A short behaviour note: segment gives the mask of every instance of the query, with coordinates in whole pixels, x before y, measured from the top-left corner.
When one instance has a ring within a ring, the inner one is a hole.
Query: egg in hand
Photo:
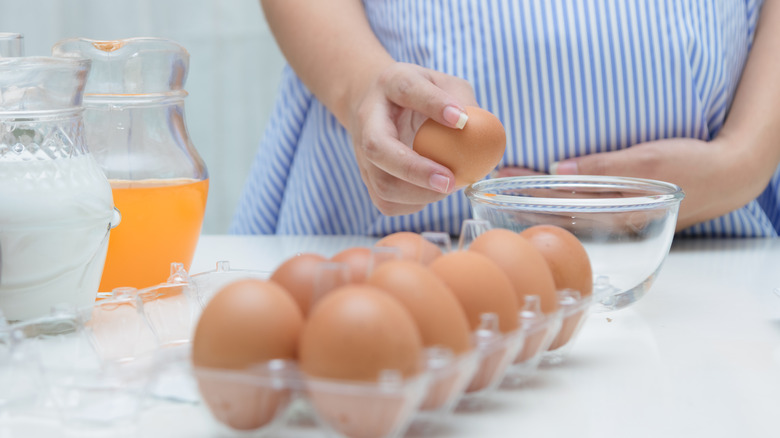
[[[455,189],[459,189],[482,179],[496,167],[503,156],[506,146],[506,135],[504,127],[500,120],[490,112],[478,107],[467,106],[465,110],[469,118],[463,129],[450,128],[430,119],[423,123],[416,134],[413,143],[413,150],[421,155],[445,166],[451,170],[455,177]]]

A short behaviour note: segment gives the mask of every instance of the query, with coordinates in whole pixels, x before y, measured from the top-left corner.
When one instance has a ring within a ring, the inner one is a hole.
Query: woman
[[[780,68],[780,7],[777,0],[624,0],[553,1],[545,0],[330,0],[324,3],[302,0],[261,0],[267,20],[291,68],[286,69],[280,94],[230,231],[237,233],[325,234],[385,234],[400,230],[457,232],[470,213],[463,191],[452,192],[453,172],[410,151],[414,131],[428,117],[456,129],[465,105],[478,105],[496,114],[507,128],[507,150],[496,176],[542,172],[617,175],[658,179],[677,183],[686,193],[677,224],[683,235],[732,236],[777,236],[780,229],[780,128],[780,82],[773,77]]]

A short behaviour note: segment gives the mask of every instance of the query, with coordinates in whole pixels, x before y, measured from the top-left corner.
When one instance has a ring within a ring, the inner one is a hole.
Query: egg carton
[[[197,273],[189,276],[189,282],[195,297],[195,300],[201,308],[205,307],[216,292],[224,286],[234,281],[242,279],[267,279],[271,276],[270,272],[266,271],[247,269],[236,269],[231,266],[229,261],[224,260],[217,262],[214,270]]]
[[[108,293],[100,293],[93,305],[79,308],[66,304],[54,306],[50,314],[42,317],[11,323],[0,316],[0,398],[0,414],[55,418],[68,428],[114,428],[134,425],[146,401],[156,393],[161,371],[165,370],[169,352],[188,345],[199,313],[186,272],[180,264],[172,264],[169,282],[143,289],[118,288]],[[194,400],[191,392],[179,399]],[[178,398],[168,394],[166,398]]]
[[[4,376],[3,381],[13,380],[12,391],[3,391],[1,403],[8,413],[56,418],[66,425],[74,427],[97,426],[115,427],[132,423],[137,417],[147,393],[154,362],[153,352],[158,344],[146,323],[140,320],[135,301],[123,296],[102,301],[92,308],[78,309],[61,306],[55,307],[49,315],[5,326],[3,337],[6,341],[6,354],[0,372]],[[124,324],[123,330],[115,330],[119,324]]]
[[[524,335],[524,343],[513,359],[501,383],[501,388],[518,388],[535,375],[542,360],[553,340],[557,335],[561,326],[562,314],[560,309],[550,314],[546,314],[541,311],[539,297],[532,295],[526,297],[526,301],[518,316],[521,330]]]
[[[255,406],[255,420],[250,420],[251,414],[243,411],[244,420],[232,420],[232,414],[224,412],[225,406],[242,406],[246,403],[236,401],[249,396],[236,390],[232,403],[224,400],[230,393],[221,393],[223,401],[219,403],[205,403],[223,434],[232,431],[238,434],[246,430],[249,423],[253,432],[276,435],[287,432],[321,434],[329,436],[359,436],[366,431],[347,413],[335,415],[333,409],[323,411],[328,404],[322,403],[322,397],[313,400],[310,389],[314,384],[320,393],[327,392],[330,400],[341,400],[343,404],[350,405],[357,400],[363,416],[371,403],[378,404],[373,433],[367,436],[400,436],[405,429],[427,430],[444,421],[454,411],[465,394],[485,394],[497,387],[506,369],[522,343],[521,332],[504,335],[499,332],[496,314],[485,314],[481,328],[473,334],[473,350],[455,357],[448,349],[434,347],[426,350],[425,385],[416,380],[412,383],[390,378],[392,371],[375,384],[327,381],[302,377],[295,368],[295,363],[273,362],[253,368],[253,372],[221,370],[208,370],[209,377],[217,380],[223,375],[226,381],[236,379],[256,388],[257,393],[269,393],[273,390],[288,397],[267,398],[274,406]],[[220,261],[215,270],[192,275],[190,279],[200,304],[205,306],[218,289],[233,281],[249,278],[267,279],[271,276],[269,272],[230,268],[230,262]],[[409,406],[408,398],[414,401],[414,410],[400,409],[394,421],[389,420],[386,405]],[[273,380],[256,373],[261,370],[276,369]],[[204,399],[210,398],[201,384],[200,391]],[[253,400],[262,400],[258,394]],[[290,420],[292,414],[298,421]]]
[[[273,360],[244,370],[211,369],[200,367],[192,368],[203,404],[213,421],[214,433],[235,438],[251,432],[252,436],[373,437],[397,438],[412,430],[423,434],[440,424],[452,413],[483,362],[481,354],[477,350],[455,357],[447,350],[432,348],[427,353],[427,366],[425,371],[417,376],[405,379],[395,370],[384,370],[376,382],[341,381],[311,377],[301,372],[294,361]]]
[[[195,384],[201,406],[208,411],[221,435],[241,435],[248,431],[254,434],[280,436],[399,436],[409,429],[423,434],[441,424],[456,411],[469,410],[480,406],[500,384],[513,380],[517,382],[529,378],[543,361],[558,362],[566,355],[587,314],[589,301],[570,291],[559,293],[560,310],[552,315],[543,315],[537,297],[531,297],[519,314],[519,328],[509,333],[500,333],[496,314],[485,314],[480,328],[473,333],[473,352],[455,358],[446,350],[429,349],[425,374],[415,381],[401,379],[390,372],[375,384],[315,379],[301,375],[294,362],[274,361],[246,370],[218,370],[192,369],[188,374]],[[247,278],[270,279],[272,272],[231,268],[229,261],[219,261],[214,270],[191,275],[181,274],[182,280],[188,284],[192,301],[202,310],[218,290],[231,282]],[[453,250],[450,237],[442,233],[422,233],[424,238],[445,252]],[[463,234],[457,247],[462,248],[469,244],[463,241],[479,233],[480,221],[471,224],[472,232]],[[570,340],[551,350],[562,330],[568,323]],[[236,388],[233,392],[225,390],[216,395],[207,392],[216,388]],[[202,384],[207,375],[212,382],[223,382],[219,384]],[[361,423],[361,418],[373,418],[370,423]],[[353,411],[362,412],[358,417],[347,414]],[[352,407],[339,411],[338,404]],[[321,396],[313,397],[312,387]],[[191,366],[187,356],[185,368]],[[233,412],[224,412],[230,406]]]
[[[497,387],[524,341],[525,333],[519,330],[504,334],[499,331],[497,314],[485,314],[482,318],[482,324],[472,335],[473,351],[454,357],[449,350],[441,348],[428,348],[426,366],[429,382],[429,386],[412,420],[412,426],[418,429],[426,429],[444,421],[456,408],[463,397],[484,397]],[[267,279],[271,276],[269,272],[240,269],[231,269],[229,261],[219,261],[215,270],[192,275],[190,279],[199,303],[204,307],[218,289],[233,281],[249,278]],[[343,382],[346,388],[350,388],[355,382]],[[446,239],[440,240],[446,244]],[[274,428],[274,423],[268,426]]]
[[[568,355],[580,330],[593,308],[594,301],[593,295],[581,296],[580,292],[569,289],[558,291],[559,304],[561,315],[561,325],[556,336],[552,341],[543,355],[542,360],[542,364],[549,365],[556,365],[564,362]]]
[[[426,371],[415,377],[404,379],[394,370],[384,371],[377,382],[352,382],[331,380],[311,377],[300,372],[295,362],[278,360],[274,360],[243,370],[208,369],[201,367],[192,368],[203,402],[213,420],[214,432],[222,436],[242,436],[247,433],[258,436],[398,437],[403,435],[417,414],[430,386],[431,373]]]
[[[483,328],[474,333],[474,349],[469,353],[455,357],[446,349],[434,348],[428,349],[426,371],[416,378],[403,380],[398,373],[389,369],[374,383],[338,381],[308,377],[298,371],[295,362],[273,361],[240,371],[195,369],[201,395],[221,435],[240,436],[247,432],[265,436],[399,437],[410,431],[422,436],[442,424],[458,408],[487,398],[502,380],[507,368],[523,344],[524,333],[521,329],[505,334],[499,332],[495,314],[485,314]]]
[[[454,361],[450,359],[443,362],[450,364],[435,370],[430,365],[437,360],[429,360],[429,387],[414,416],[410,427],[424,430],[431,425],[445,421],[447,416],[456,410],[468,410],[479,406],[503,382],[505,387],[515,387],[532,376],[543,361],[547,363],[560,362],[566,356],[587,312],[590,301],[571,291],[562,291],[559,295],[560,310],[548,316],[541,312],[538,297],[528,297],[528,302],[518,315],[519,329],[509,333],[502,333],[498,330],[497,315],[484,314],[482,326],[474,334],[474,351],[472,355]],[[231,269],[229,262],[223,261],[217,264],[216,270],[190,276],[200,303],[204,306],[218,289],[230,282],[244,278],[268,279],[272,276],[270,272]],[[489,228],[481,221],[472,221],[463,228],[470,231],[462,233],[457,248],[462,249],[468,246],[468,240]],[[422,233],[423,238],[437,246],[443,252],[451,251],[453,246],[449,235],[442,233]],[[453,396],[436,403],[436,385],[444,386],[456,376],[460,379],[454,387]],[[321,428],[338,436],[337,430],[330,430],[326,423]],[[346,390],[353,382],[341,382]],[[560,333],[564,327],[567,333]]]

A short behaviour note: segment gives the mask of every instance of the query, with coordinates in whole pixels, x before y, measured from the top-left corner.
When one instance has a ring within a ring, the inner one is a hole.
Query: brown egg
[[[295,359],[298,337],[302,328],[303,320],[301,312],[294,301],[281,286],[272,281],[256,279],[246,279],[232,282],[221,288],[208,303],[200,316],[193,339],[192,348],[194,365],[214,368],[243,369],[253,364],[275,359]]]
[[[518,329],[519,309],[517,296],[509,279],[500,267],[489,258],[477,252],[465,251],[453,251],[434,260],[428,267],[448,285],[460,302],[466,312],[472,331],[480,330],[483,319],[483,314],[492,313],[498,316],[498,324],[500,332],[506,334],[514,332]],[[511,353],[510,346],[500,339],[482,352],[483,356],[479,368],[467,388],[466,392],[473,392],[485,389],[500,378],[510,361],[505,360],[507,354]]]
[[[409,312],[414,319],[421,333],[423,344],[427,347],[440,346],[448,348],[456,355],[471,350],[470,339],[470,327],[465,313],[459,302],[447,286],[438,276],[421,264],[405,260],[388,261],[378,267],[367,280],[368,284],[378,287],[398,300]]]
[[[397,232],[386,236],[376,242],[375,246],[380,247],[395,247],[399,249],[401,254],[401,258],[408,260],[419,262],[423,264],[428,264],[436,258],[442,255],[441,249],[418,233],[410,232]]]
[[[524,230],[519,234],[525,238],[538,249],[545,259],[550,268],[557,290],[570,289],[579,291],[582,297],[591,296],[593,285],[593,277],[591,264],[587,252],[582,244],[576,236],[564,228],[552,225],[535,225]]]
[[[518,296],[521,309],[525,304],[528,295],[535,295],[539,297],[541,310],[545,315],[551,315],[559,310],[559,303],[556,289],[552,274],[542,254],[528,241],[515,232],[507,229],[494,228],[484,232],[476,237],[468,248],[469,251],[478,252],[490,258],[500,266],[510,279]],[[549,328],[546,326],[536,331],[528,334],[523,347],[514,362],[522,362],[535,357],[547,349],[550,339]]]
[[[317,266],[329,260],[325,257],[315,253],[299,253],[287,259],[277,267],[269,278],[283,287],[295,299],[305,318],[307,316],[318,292],[316,280]]]
[[[372,266],[372,252],[371,248],[365,247],[352,247],[344,250],[332,256],[330,260],[339,263],[343,263],[348,266],[349,274],[348,283],[365,283],[369,270]]]
[[[516,330],[518,326],[518,299],[511,283],[506,275],[497,264],[484,255],[475,252],[463,251],[453,251],[434,260],[428,267],[432,271],[448,286],[458,300],[465,311],[472,331],[478,329],[482,321],[482,313],[493,313],[498,315],[500,332],[506,333]]]
[[[407,397],[382,392],[377,384],[383,371],[395,370],[400,378],[414,378],[422,372],[424,365],[422,338],[412,316],[399,302],[384,292],[371,285],[347,285],[329,293],[313,309],[300,338],[300,367],[307,380],[307,393],[319,417],[339,433],[351,437],[366,437],[385,436],[401,421],[405,421],[414,412]]]
[[[307,374],[320,378],[375,382],[383,369],[397,370],[405,377],[419,374],[423,363],[423,348],[421,335],[411,315],[398,301],[375,287],[367,285],[346,285],[326,295],[312,311],[300,337],[300,368]]]
[[[529,295],[538,295],[541,301],[541,309],[546,315],[557,311],[559,307],[555,284],[552,275],[545,259],[539,251],[527,240],[514,231],[499,228],[495,228],[484,232],[475,238],[469,247],[469,251],[481,253],[495,262],[505,273],[510,280],[518,297],[521,308],[525,302],[525,297]]]
[[[592,295],[593,281],[592,269],[587,251],[577,237],[566,229],[553,225],[538,225],[527,228],[519,234],[526,238],[541,252],[550,267],[557,290],[571,289],[579,292],[581,297],[586,299]],[[549,350],[555,350],[568,343],[580,325],[585,313],[585,309],[581,309],[576,312],[565,315],[560,331],[549,347]]]
[[[447,286],[438,276],[421,264],[406,260],[388,261],[378,267],[368,278],[367,283],[381,289],[395,298],[410,312],[418,327],[425,347],[442,347],[448,349],[455,357],[472,350],[469,323],[465,313],[459,302]],[[458,380],[458,374],[449,370],[446,376],[435,375],[421,409],[426,410],[436,409],[458,396],[458,388],[453,386]]]
[[[289,389],[249,384],[231,376],[251,373],[250,368],[277,359],[291,361],[297,357],[297,343],[303,324],[303,317],[299,308],[290,295],[280,286],[270,281],[255,279],[233,281],[221,288],[206,305],[199,319],[192,342],[192,361],[196,368],[211,371],[197,376],[200,393],[204,401],[218,420],[235,429],[246,430],[259,428],[273,420],[280,408],[290,398]]]
[[[463,129],[449,128],[431,119],[424,122],[417,132],[413,142],[413,150],[419,154],[449,168],[455,174],[455,189],[460,188],[480,180],[495,168],[503,156],[506,146],[506,134],[502,123],[495,115],[478,107],[465,107],[469,119]]]

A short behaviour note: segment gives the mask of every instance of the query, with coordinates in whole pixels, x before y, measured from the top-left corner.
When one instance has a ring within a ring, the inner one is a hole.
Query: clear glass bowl
[[[548,224],[560,226],[575,234],[587,250],[593,268],[595,311],[617,310],[633,304],[646,294],[657,276],[673,240],[680,203],[685,195],[679,187],[668,182],[622,177],[590,176],[549,176],[543,175],[500,178],[481,181],[466,187],[465,193],[470,201],[474,218],[488,221],[494,227],[506,228],[519,232],[533,225]]]

